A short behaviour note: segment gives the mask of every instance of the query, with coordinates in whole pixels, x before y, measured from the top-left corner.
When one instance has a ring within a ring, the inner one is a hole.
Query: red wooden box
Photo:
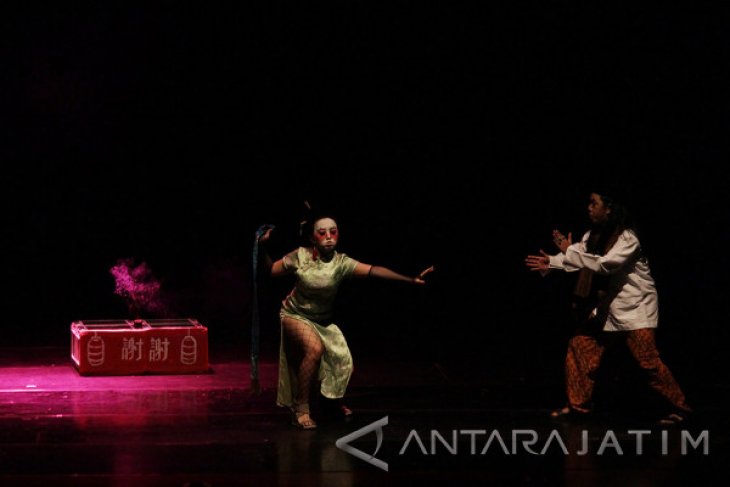
[[[165,374],[200,373],[209,372],[207,328],[194,319],[150,320],[92,320],[76,321],[71,324],[71,358],[81,375],[126,375],[150,373]]]

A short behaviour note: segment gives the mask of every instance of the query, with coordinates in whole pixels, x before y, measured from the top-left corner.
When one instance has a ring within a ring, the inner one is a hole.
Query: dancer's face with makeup
[[[314,223],[313,232],[311,239],[314,246],[321,254],[326,255],[331,253],[335,250],[338,240],[339,234],[336,222],[330,218],[321,218]]]

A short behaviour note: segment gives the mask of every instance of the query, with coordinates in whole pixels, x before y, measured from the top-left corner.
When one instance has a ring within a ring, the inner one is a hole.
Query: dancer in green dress
[[[264,233],[259,240],[263,250],[260,255],[265,273],[274,276],[294,274],[296,278],[295,287],[283,301],[280,313],[281,323],[281,337],[277,404],[292,411],[292,421],[294,425],[304,429],[316,428],[316,422],[310,417],[309,396],[315,376],[321,383],[320,391],[323,396],[330,399],[339,399],[344,396],[353,368],[352,358],[345,337],[337,325],[331,322],[336,292],[343,279],[354,277],[370,277],[403,281],[419,285],[425,284],[424,277],[434,270],[431,266],[415,277],[407,277],[386,268],[362,263],[336,251],[339,232],[335,219],[327,217],[315,219],[309,233],[310,247],[300,247],[272,263],[265,249],[271,230]],[[340,403],[341,412],[345,415],[351,414],[351,410]]]

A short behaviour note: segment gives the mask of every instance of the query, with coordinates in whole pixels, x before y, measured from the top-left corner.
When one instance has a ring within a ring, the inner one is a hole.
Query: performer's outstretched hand
[[[549,269],[550,260],[549,255],[541,249],[540,251],[541,255],[528,255],[525,261],[526,265],[532,271],[544,271]]]
[[[264,234],[260,236],[258,240],[260,244],[261,243],[265,243],[269,240],[271,232],[272,232],[273,228],[270,228],[266,230]]]
[[[434,266],[430,266],[430,267],[421,272],[418,276],[414,278],[413,283],[421,285],[426,284],[424,277],[428,274],[434,271]]]
[[[553,241],[558,248],[559,248],[562,253],[565,253],[570,245],[572,245],[572,232],[569,232],[567,238],[563,234],[557,230],[553,230],[552,234],[553,236]]]

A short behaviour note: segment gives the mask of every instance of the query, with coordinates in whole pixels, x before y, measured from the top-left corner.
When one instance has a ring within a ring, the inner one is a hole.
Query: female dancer
[[[321,382],[320,390],[323,396],[330,399],[339,399],[343,397],[353,369],[352,358],[343,334],[336,324],[331,323],[335,295],[342,280],[351,277],[371,277],[408,282],[419,285],[425,284],[424,277],[434,270],[431,266],[415,277],[407,277],[386,268],[362,263],[336,251],[339,234],[337,224],[333,218],[322,217],[314,220],[308,233],[311,246],[297,248],[272,264],[265,249],[259,254],[263,259],[263,268],[268,269],[271,276],[296,275],[295,287],[283,301],[280,313],[282,335],[280,354],[277,404],[292,410],[292,424],[303,429],[314,429],[317,425],[310,415],[309,394],[316,375]],[[340,402],[341,414],[348,415],[353,412]],[[265,244],[270,236],[270,229],[259,240],[259,244]]]

